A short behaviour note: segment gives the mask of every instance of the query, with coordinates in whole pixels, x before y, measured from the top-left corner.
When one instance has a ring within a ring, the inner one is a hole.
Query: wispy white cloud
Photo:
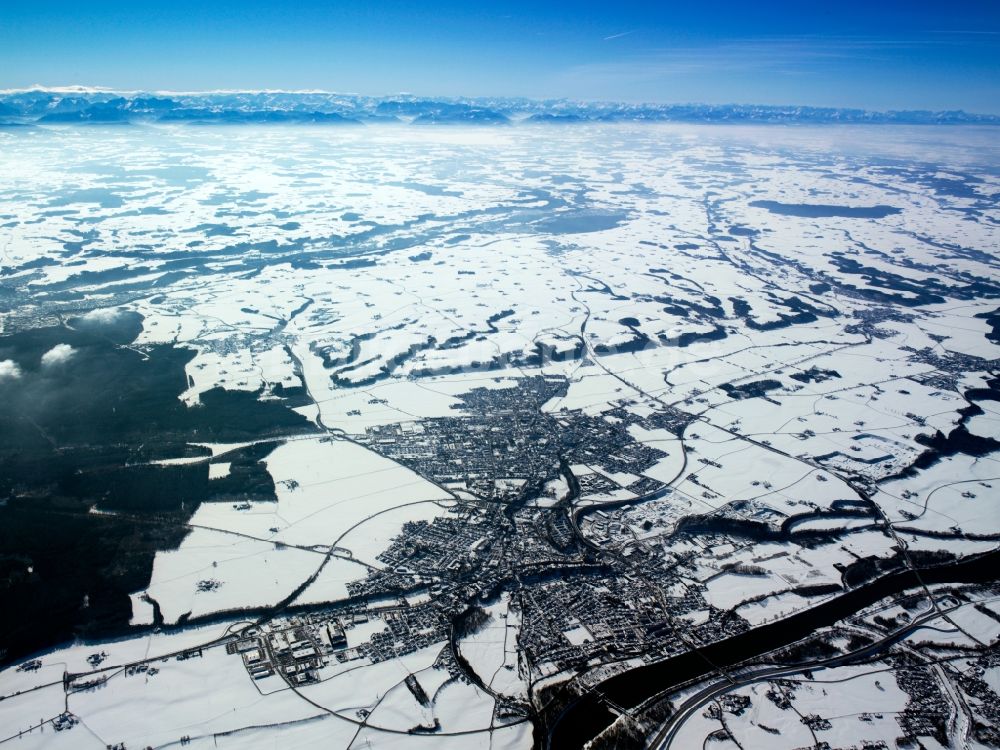
[[[76,351],[71,345],[65,344],[57,344],[42,355],[41,360],[42,367],[53,367],[63,364],[73,357]]]
[[[7,380],[15,380],[20,378],[22,373],[18,364],[12,360],[9,359],[0,361],[0,382]]]
[[[683,45],[635,50],[616,59],[577,65],[566,69],[559,76],[561,82],[585,81],[595,88],[599,85],[612,86],[630,83],[646,84],[682,76],[716,74],[759,74],[802,75],[827,69],[840,69],[847,63],[857,64],[885,62],[906,49],[918,50],[932,46],[953,44],[957,41],[940,38],[897,39],[866,37],[784,36],[721,40],[701,45]]]
[[[603,38],[603,41],[608,41],[621,38],[635,33],[635,30],[630,30],[628,31],[622,32],[610,35]]]
[[[961,30],[935,29],[926,33],[953,35],[964,35],[981,36],[979,35],[995,36],[1000,35],[1000,31],[992,30]]]

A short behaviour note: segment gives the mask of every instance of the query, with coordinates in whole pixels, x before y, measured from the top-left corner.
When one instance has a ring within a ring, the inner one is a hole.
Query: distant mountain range
[[[752,105],[640,104],[585,102],[515,98],[473,98],[435,99],[404,95],[377,97],[325,92],[246,91],[153,93],[67,87],[0,91],[0,125],[64,124],[191,123],[219,124],[236,123],[311,123],[354,125],[369,122],[502,125],[523,122],[561,124],[588,122],[633,122],[648,121],[706,123],[1000,124],[1000,116],[971,114],[961,111],[871,111],[858,109]]]

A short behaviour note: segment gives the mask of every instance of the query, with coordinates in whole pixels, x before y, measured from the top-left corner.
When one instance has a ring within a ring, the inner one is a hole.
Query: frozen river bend
[[[0,747],[484,747],[773,747],[892,747],[908,741],[992,748],[1000,739],[1000,581],[994,571],[1000,533],[1000,159],[992,127],[583,125],[445,126],[161,126],[25,126],[0,132]]]

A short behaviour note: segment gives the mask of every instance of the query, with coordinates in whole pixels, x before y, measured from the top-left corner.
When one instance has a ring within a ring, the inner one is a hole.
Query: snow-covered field
[[[704,127],[636,124],[493,128],[130,127],[0,129],[0,290],[14,302],[0,312],[3,336],[48,327],[113,325],[125,312],[141,316],[141,331],[125,347],[144,357],[166,348],[186,355],[171,403],[185,415],[204,413],[223,392],[288,409],[303,426],[218,440],[199,433],[180,452],[139,462],[201,473],[209,490],[253,475],[255,484],[162,516],[183,531],[176,545],[152,553],[147,585],[131,590],[133,635],[115,642],[75,643],[44,652],[38,669],[0,671],[0,738],[15,747],[171,747],[189,735],[191,747],[528,747],[534,681],[642,660],[614,639],[661,647],[665,622],[696,640],[716,637],[720,612],[747,629],[778,620],[859,585],[871,560],[987,552],[1000,540],[1000,412],[997,408],[1000,191],[995,133],[974,129]],[[796,680],[795,711],[778,708],[763,683],[740,688],[753,707],[741,713],[691,716],[675,746],[701,747],[712,732],[719,746],[772,747],[895,742],[906,695],[876,661]],[[251,664],[216,639],[247,627],[320,612],[347,626],[344,647],[330,645],[306,683],[284,673],[253,679]],[[29,361],[0,341],[0,390],[72,375],[80,354],[62,342]],[[960,629],[972,646],[995,641],[996,618],[965,606],[942,629]],[[557,383],[530,416],[501,398],[530,382]],[[587,566],[615,570],[622,585],[597,587],[574,575]],[[481,607],[485,618],[471,633],[452,632],[466,607]],[[532,629],[529,605],[553,617],[548,641]],[[455,434],[432,446],[422,441],[432,423],[453,425]],[[569,455],[597,433],[619,436],[580,458]],[[523,467],[554,451],[542,477],[520,476]],[[822,715],[831,725],[817,736],[797,714]],[[595,609],[583,594],[621,598],[610,611]],[[129,517],[94,498],[89,512]],[[509,426],[510,435],[493,435],[477,418]],[[59,732],[53,722],[67,711],[80,722]]]

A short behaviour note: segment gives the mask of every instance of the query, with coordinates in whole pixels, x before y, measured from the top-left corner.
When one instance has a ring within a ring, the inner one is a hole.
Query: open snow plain
[[[771,747],[997,746],[997,565],[1000,536],[1000,172],[995,129],[968,127],[581,125],[493,127],[77,126],[0,129],[0,748],[205,747],[637,747]]]

